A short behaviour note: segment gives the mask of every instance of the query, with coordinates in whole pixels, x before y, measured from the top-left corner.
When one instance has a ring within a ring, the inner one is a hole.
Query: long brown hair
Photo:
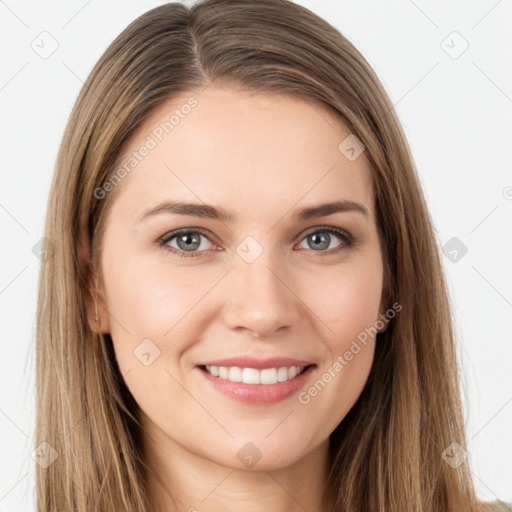
[[[308,10],[285,0],[204,0],[189,8],[174,2],[146,12],[127,27],[107,49],[88,77],[73,109],[59,151],[47,210],[46,236],[52,247],[51,256],[42,266],[39,288],[37,327],[37,413],[36,446],[46,441],[59,457],[47,467],[36,467],[38,512],[147,510],[146,474],[149,468],[144,456],[136,404],[119,373],[110,336],[97,334],[89,327],[86,307],[91,272],[98,270],[104,221],[119,188],[101,198],[96,192],[116,171],[121,153],[140,125],[161,105],[182,92],[193,91],[211,83],[297,96],[326,106],[363,143],[372,174],[378,227],[385,261],[385,296],[390,304],[396,301],[403,307],[385,332],[378,335],[373,366],[367,384],[355,405],[330,437],[330,486],[338,510],[357,512],[471,512],[479,510],[467,461],[453,469],[441,455],[452,442],[465,445],[450,305],[432,222],[405,136],[386,92],[368,62],[341,33]],[[79,260],[77,244],[85,236],[90,243],[92,268],[85,268]]]

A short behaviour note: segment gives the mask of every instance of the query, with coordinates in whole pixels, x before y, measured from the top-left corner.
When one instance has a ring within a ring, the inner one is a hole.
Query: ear
[[[85,276],[82,285],[82,289],[87,315],[89,325],[92,331],[98,333],[110,333],[110,321],[103,290],[96,272],[91,262],[89,237],[86,230],[82,230],[77,249],[77,253],[83,276]]]

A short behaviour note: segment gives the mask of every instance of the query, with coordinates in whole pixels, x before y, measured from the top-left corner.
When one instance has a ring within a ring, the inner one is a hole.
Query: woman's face
[[[381,302],[383,270],[369,169],[362,151],[324,108],[290,97],[210,87],[200,93],[184,94],[158,109],[131,141],[121,160],[131,162],[132,170],[118,173],[122,179],[106,223],[101,260],[101,331],[111,333],[120,370],[142,413],[141,419],[164,453],[179,450],[234,468],[281,469],[328,445],[328,437],[356,401],[368,377],[374,352],[373,328],[386,308]],[[318,208],[327,204],[342,206]]]

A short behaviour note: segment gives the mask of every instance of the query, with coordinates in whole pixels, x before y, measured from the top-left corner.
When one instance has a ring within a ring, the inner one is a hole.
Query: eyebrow
[[[150,209],[143,212],[137,222],[141,222],[148,218],[165,213],[172,214],[186,215],[219,220],[225,222],[233,222],[235,218],[234,214],[220,207],[216,207],[212,205],[195,203],[187,203],[176,201],[165,201]],[[304,208],[296,212],[294,216],[297,220],[302,221],[325,216],[341,212],[353,212],[360,213],[369,219],[369,210],[363,205],[354,201],[344,200],[340,200]]]

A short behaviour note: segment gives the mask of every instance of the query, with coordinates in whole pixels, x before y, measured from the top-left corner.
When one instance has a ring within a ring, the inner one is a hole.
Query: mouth
[[[232,399],[249,404],[264,405],[279,402],[295,394],[306,385],[307,381],[317,365],[294,361],[300,364],[287,364],[272,366],[268,363],[260,365],[256,364],[249,366],[239,366],[204,364],[196,366],[205,380],[218,392]],[[254,368],[254,366],[266,366],[263,368]]]

